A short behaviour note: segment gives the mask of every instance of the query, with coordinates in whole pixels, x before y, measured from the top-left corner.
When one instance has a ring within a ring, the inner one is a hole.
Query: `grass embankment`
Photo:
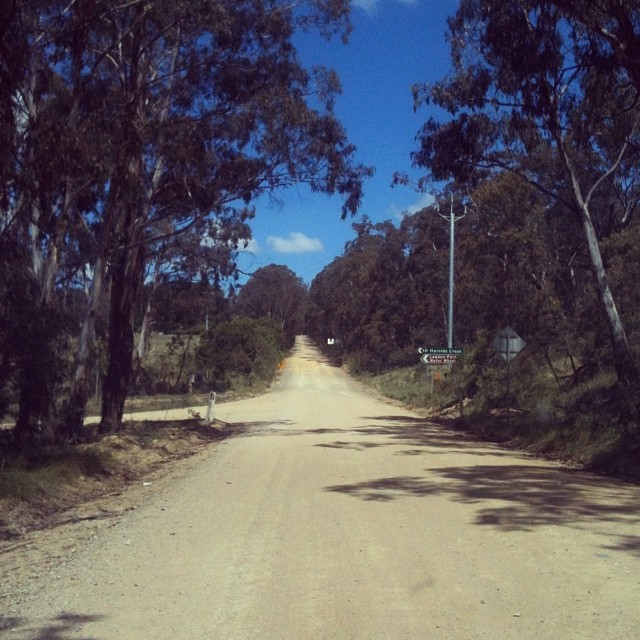
[[[72,446],[47,446],[37,450],[19,453],[14,451],[10,429],[0,430],[0,540],[18,536],[28,530],[51,525],[54,514],[110,492],[122,490],[126,485],[144,476],[164,462],[196,453],[206,444],[226,436],[228,432],[219,425],[205,426],[199,419],[134,422],[132,414],[149,411],[160,412],[208,405],[209,393],[198,390],[194,393],[159,394],[130,396],[125,403],[122,431]],[[193,366],[182,357],[195,341],[183,340],[180,344],[182,352],[176,349],[173,337],[160,335],[155,341],[147,362],[146,377],[153,371],[157,387],[167,386],[166,380],[180,378],[176,371],[182,368],[189,373]],[[239,375],[229,377],[227,390],[216,398],[220,402],[256,395],[265,391],[274,379],[254,375],[247,379]],[[100,414],[100,398],[94,397],[88,402],[87,415],[96,416]]]
[[[426,415],[455,429],[467,431],[484,440],[503,443],[507,446],[526,450],[536,455],[558,460],[629,481],[640,482],[640,431],[638,427],[639,399],[635,394],[616,385],[613,376],[604,374],[585,382],[572,384],[568,382],[562,389],[543,378],[534,383],[535,392],[523,402],[521,398],[512,398],[513,407],[509,411],[505,403],[480,401],[461,397],[455,386],[455,381],[449,381],[442,373],[440,384],[427,375],[424,367],[410,367],[375,375],[361,376],[361,380],[386,397],[394,399],[409,407],[426,411]]]
[[[162,421],[126,422],[121,432],[96,438],[92,441],[72,446],[53,446],[30,452],[18,454],[7,453],[8,449],[0,445],[0,540],[16,537],[27,531],[55,524],[55,516],[66,509],[115,491],[119,491],[132,482],[146,476],[162,463],[192,455],[209,443],[227,437],[228,431],[220,425],[205,426],[198,420]]]

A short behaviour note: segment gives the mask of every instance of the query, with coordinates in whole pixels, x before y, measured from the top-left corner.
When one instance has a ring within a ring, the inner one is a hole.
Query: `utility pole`
[[[449,190],[450,202],[450,211],[448,216],[438,213],[444,219],[449,219],[450,246],[449,249],[449,280],[448,303],[448,315],[447,342],[448,349],[453,349],[453,327],[454,305],[454,278],[455,256],[455,223],[466,215],[467,208],[464,206],[464,213],[460,216],[456,217],[454,213],[453,193]]]

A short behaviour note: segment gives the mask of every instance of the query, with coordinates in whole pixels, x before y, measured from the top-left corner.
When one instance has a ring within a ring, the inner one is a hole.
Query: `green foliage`
[[[439,385],[432,385],[429,373],[423,365],[393,369],[379,374],[363,374],[358,377],[366,384],[374,388],[384,396],[398,401],[407,406],[416,407],[422,407],[440,403],[440,390]]]
[[[282,265],[271,264],[257,270],[248,282],[242,286],[235,301],[234,308],[235,313],[256,319],[264,317],[272,319],[282,330],[287,340],[287,346],[292,346],[296,335],[303,333],[304,327],[304,320],[308,297],[307,287],[299,277],[287,267]]]
[[[409,262],[405,254],[404,230],[398,230],[389,222],[373,224],[365,217],[362,224],[353,225],[359,236],[347,245],[344,256],[336,259],[315,278],[311,285],[307,318],[308,331],[320,345],[331,337],[339,341],[339,349],[348,360],[354,371],[379,372],[387,368],[390,362],[398,366],[410,364],[415,352],[412,333],[415,310],[411,303],[417,298]]]
[[[151,313],[154,331],[165,333],[174,333],[178,332],[197,333],[203,331],[208,318],[224,318],[229,302],[220,288],[206,283],[181,278],[160,283],[154,292],[147,288],[146,295],[151,297]]]
[[[428,170],[430,180],[454,179],[474,187],[502,172],[510,172],[538,190],[544,208],[555,216],[547,231],[540,227],[527,229],[526,219],[517,227],[519,233],[533,232],[532,236],[523,235],[504,257],[511,264],[528,237],[553,255],[552,232],[566,233],[573,225],[585,245],[578,248],[584,258],[608,334],[610,356],[621,384],[640,385],[640,370],[632,352],[603,261],[602,240],[626,227],[637,211],[640,197],[638,186],[638,118],[635,108],[640,90],[640,75],[629,62],[625,46],[636,46],[640,31],[640,12],[628,3],[604,3],[596,9],[592,2],[585,13],[564,2],[544,2],[537,0],[462,0],[455,16],[449,22],[454,72],[434,85],[417,86],[415,90],[416,105],[432,103],[447,110],[448,120],[429,119],[418,135],[420,147],[413,155],[415,164]],[[543,252],[529,250],[525,254],[534,259]],[[534,277],[540,274],[539,270],[526,266]],[[612,38],[609,28],[618,30]]]
[[[634,219],[630,226],[623,231],[613,234],[603,242],[603,254],[608,267],[612,288],[616,295],[619,305],[620,313],[624,320],[628,336],[636,351],[637,356],[640,357],[640,304],[638,304],[638,283],[640,283],[640,220]]]
[[[464,400],[464,415],[457,423],[491,440],[506,441],[543,453],[613,471],[624,465],[630,478],[633,463],[639,459],[637,393],[622,390],[616,384],[606,322],[601,315],[584,242],[574,221],[558,213],[557,206],[530,186],[510,175],[498,174],[471,193],[472,205],[456,227],[454,346],[464,347],[464,354],[452,368],[439,368],[440,379],[431,394],[425,366],[401,368],[408,362],[418,362],[417,346],[445,346],[448,240],[446,226],[432,206],[405,218],[400,225],[360,225],[357,239],[313,281],[310,289],[309,326],[326,353],[339,353],[341,359],[385,395],[416,406],[451,410],[455,416]],[[637,281],[640,277],[639,224],[633,219],[624,231],[613,233],[603,241],[603,254],[628,332],[632,349],[639,354]],[[507,397],[507,365],[491,344],[498,332],[509,323],[528,344],[509,366],[510,393]],[[326,338],[333,334],[342,339],[339,345],[326,346]],[[385,280],[384,269],[394,274]]]
[[[195,357],[198,369],[216,390],[223,391],[230,387],[234,379],[241,378],[247,380],[250,386],[262,385],[271,381],[286,352],[284,331],[268,318],[255,319],[244,317],[237,317],[229,321],[218,324],[207,333],[203,335]]]
[[[168,334],[154,333],[151,337],[147,346],[146,355],[137,372],[134,393],[139,394],[179,394],[187,392],[189,378],[195,370],[195,355],[200,339],[199,335],[183,333],[175,334]]]
[[[34,420],[50,421],[56,400],[61,394],[70,371],[69,350],[70,327],[64,314],[52,307],[43,306],[37,316],[30,315],[20,327],[20,337],[16,341],[17,349],[16,368],[18,372],[18,384],[20,391],[20,413],[18,417],[18,424],[25,418],[30,426]]]
[[[103,428],[117,428],[132,376],[133,332],[145,301],[145,283],[163,278],[213,281],[234,276],[236,249],[250,237],[251,202],[259,195],[304,181],[315,191],[341,196],[343,217],[356,212],[362,195],[362,181],[373,172],[355,161],[355,151],[332,109],[339,86],[335,74],[320,68],[304,69],[291,39],[310,30],[346,38],[350,30],[348,1],[338,0],[292,4],[280,0],[223,2],[216,0],[116,4],[108,0],[88,4],[34,1],[3,7],[0,58],[0,241],[22,255],[12,265],[37,284],[30,307],[33,317],[48,317],[45,308],[58,288],[70,293],[87,290],[79,315],[82,325],[74,371],[70,376],[63,423],[70,434],[79,433],[86,405],[102,306],[109,305],[105,347],[107,359],[103,381]],[[196,319],[204,323],[201,304],[188,305],[183,294],[181,308],[166,322],[192,329]],[[4,398],[12,389],[12,364],[3,357],[0,361],[0,392]]]
[[[347,246],[344,254],[320,273],[312,283],[307,321],[310,333],[322,345],[328,336],[340,339],[340,351],[355,371],[377,372],[417,362],[417,346],[446,346],[449,251],[448,225],[432,206],[406,217],[398,228],[388,222],[374,225],[366,221],[356,227],[359,236]],[[580,246],[573,246],[566,263],[561,251],[567,234],[559,234],[545,216],[545,201],[530,187],[513,177],[502,175],[483,185],[473,193],[473,205],[456,227],[455,295],[454,304],[454,345],[472,349],[508,324],[513,325],[532,347],[543,351],[567,350],[581,357],[572,341],[568,318],[581,298],[575,273],[576,256],[582,255]],[[567,295],[563,279],[572,279],[575,289],[571,296]]]
[[[2,260],[0,264],[0,290],[4,299],[0,311],[0,419],[11,405],[20,405],[17,414],[17,435],[24,445],[31,440],[43,437],[49,438],[52,434],[42,432],[50,427],[55,411],[56,400],[61,394],[69,372],[69,343],[71,332],[71,318],[56,296],[49,302],[41,302],[37,280],[13,264]]]

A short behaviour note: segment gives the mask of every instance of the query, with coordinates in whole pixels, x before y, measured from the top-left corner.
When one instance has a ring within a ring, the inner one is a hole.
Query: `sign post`
[[[494,347],[507,363],[507,380],[506,384],[507,390],[507,422],[509,422],[511,401],[510,394],[510,363],[513,358],[519,354],[526,345],[525,341],[508,325],[497,335],[493,342]]]
[[[420,355],[421,362],[427,365],[427,376],[430,381],[430,397],[433,397],[434,383],[434,376],[440,374],[436,370],[436,374],[429,375],[429,369],[430,365],[440,365],[455,364],[457,358],[463,354],[463,350],[460,348],[439,347],[441,348],[427,347],[418,347],[417,350]]]

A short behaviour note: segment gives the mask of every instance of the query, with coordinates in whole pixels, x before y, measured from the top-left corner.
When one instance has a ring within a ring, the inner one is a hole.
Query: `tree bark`
[[[111,295],[109,321],[108,367],[104,383],[101,416],[100,433],[109,433],[118,430],[121,425],[124,406],[132,376],[134,344],[134,323],[136,306],[139,301],[144,278],[144,251],[142,245],[121,250],[114,261],[111,273]]]
[[[572,189],[574,201],[579,212],[595,282],[598,297],[603,310],[609,331],[616,373],[619,383],[628,386],[637,386],[640,382],[640,372],[635,362],[629,345],[624,327],[616,306],[602,258],[599,242],[590,211],[590,202],[593,194],[606,176],[611,175],[622,159],[628,143],[623,144],[616,160],[609,169],[599,177],[584,196],[579,183],[577,170],[557,127],[555,133],[557,146],[562,156]],[[635,132],[637,121],[632,128]]]
[[[76,357],[74,377],[69,395],[65,403],[62,424],[60,429],[65,437],[74,438],[78,436],[83,427],[86,414],[86,406],[89,395],[89,383],[87,377],[90,362],[95,353],[95,335],[96,319],[104,293],[103,286],[106,268],[106,256],[101,253],[96,260],[84,317],[81,329]]]
[[[145,307],[138,340],[134,353],[133,368],[133,388],[138,389],[138,380],[139,374],[143,369],[142,363],[146,354],[146,350],[151,332],[152,312],[152,300],[153,296],[156,291],[158,283],[161,260],[157,255],[150,284],[150,289],[148,292],[148,298]]]
[[[582,220],[584,233],[587,240],[588,250],[595,279],[598,296],[606,317],[611,340],[616,372],[619,382],[625,385],[637,385],[640,381],[640,373],[634,361],[623,324],[618,312],[611,290],[601,254],[596,232],[587,205],[583,203],[582,210]]]

